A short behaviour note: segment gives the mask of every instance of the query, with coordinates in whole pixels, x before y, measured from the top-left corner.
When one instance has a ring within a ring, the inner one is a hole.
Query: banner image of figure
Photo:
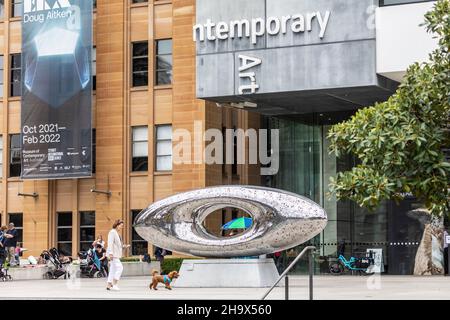
[[[92,26],[92,0],[24,0],[22,23],[22,105],[21,109],[22,179],[50,179],[88,177],[92,175]]]

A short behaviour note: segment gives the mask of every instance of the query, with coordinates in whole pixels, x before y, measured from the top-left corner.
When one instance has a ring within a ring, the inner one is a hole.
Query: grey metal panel
[[[303,14],[320,11],[323,17],[328,9],[331,13],[323,40],[319,38],[320,29],[317,17],[312,20],[312,31],[294,34],[288,26],[286,35],[280,34],[275,36],[267,35],[267,47],[276,47],[298,45],[304,45],[322,43],[346,41],[362,39],[374,39],[376,35],[375,32],[374,20],[375,15],[374,6],[377,1],[371,0],[276,0],[267,0],[267,15],[275,17],[290,16],[301,13]]]
[[[197,71],[196,78],[197,76],[196,85],[197,97],[202,98],[214,96],[228,96],[234,94],[234,57],[233,53],[224,53],[226,54],[221,54],[197,56]]]
[[[205,24],[209,18],[213,23],[224,22],[228,23],[231,21],[244,19],[261,18],[265,18],[265,0],[253,0],[249,1],[245,0],[197,0],[196,8],[197,18],[197,23]],[[256,45],[253,45],[247,37],[242,40],[238,38],[234,39],[210,41],[207,40],[203,42],[197,41],[197,54],[201,54],[223,52],[228,52],[238,50],[247,50],[265,47],[265,37],[260,37]]]
[[[285,112],[303,113],[308,109],[353,109],[374,101],[384,101],[392,92],[391,88],[376,77],[376,53],[374,20],[374,10],[379,0],[197,0],[197,23],[205,23],[209,17],[214,23],[223,22],[228,23],[232,20],[273,17],[280,18],[285,15],[304,14],[320,11],[323,16],[328,9],[331,13],[324,39],[319,39],[320,28],[316,17],[313,21],[312,31],[296,34],[291,31],[289,25],[287,34],[274,36],[266,35],[258,38],[257,44],[253,45],[250,38],[197,42],[197,97],[220,102],[254,101],[265,111],[274,113]],[[249,84],[249,78],[239,79],[239,53],[262,59],[262,64],[243,72],[255,72],[259,89],[256,94],[246,95],[239,95],[239,85]],[[315,94],[308,98],[306,93],[311,92]]]
[[[303,46],[272,49],[243,52],[243,54],[260,58],[263,61],[261,65],[252,69],[256,74],[257,83],[261,86],[258,93],[264,93],[323,89],[373,85],[377,84],[375,57],[375,40],[370,40],[327,44],[318,46]],[[235,53],[235,95],[239,95],[238,88],[241,82],[238,69],[239,65],[239,53]],[[218,66],[211,65],[211,72]],[[203,83],[205,79],[199,78]],[[226,72],[232,72],[231,68]]]

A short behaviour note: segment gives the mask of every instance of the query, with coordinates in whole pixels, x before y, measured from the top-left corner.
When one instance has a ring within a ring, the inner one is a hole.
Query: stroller
[[[105,267],[96,255],[95,250],[91,248],[87,251],[81,251],[78,255],[80,259],[80,276],[83,277],[94,278],[98,278],[107,277],[108,273]]]
[[[57,279],[64,275],[64,279],[70,278],[70,274],[67,269],[67,267],[72,261],[62,261],[59,251],[55,248],[51,248],[53,249],[46,250],[42,252],[41,256],[47,263],[49,270],[44,276],[45,279]]]
[[[6,251],[2,250],[0,252],[0,280],[3,282],[9,281],[13,280],[11,276],[11,275],[8,274],[8,267],[7,265],[5,252]]]

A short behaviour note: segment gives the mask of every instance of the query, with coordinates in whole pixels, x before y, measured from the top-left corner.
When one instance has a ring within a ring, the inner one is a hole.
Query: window
[[[91,211],[85,212],[80,212],[80,245],[79,247],[81,251],[86,251],[90,249],[92,244],[95,239],[95,212]]]
[[[96,90],[96,48],[94,45],[92,52],[92,73],[93,77],[92,88],[94,90]]]
[[[11,3],[11,16],[14,17],[21,17],[23,12],[22,1],[23,0],[12,0]]]
[[[10,75],[11,73],[11,79],[10,96],[13,97],[17,96],[21,96],[21,55],[20,53],[18,54],[11,54],[11,69]]]
[[[3,93],[4,81],[3,77],[4,65],[4,56],[2,55],[0,55],[0,97],[3,97]]]
[[[10,213],[9,215],[9,219],[8,223],[14,223],[14,225],[18,232],[18,236],[17,241],[18,242],[21,244],[23,244],[23,214],[21,213]]]
[[[20,134],[13,134],[11,135],[10,136],[10,165],[9,176],[12,177],[19,177],[21,173],[21,153]]]
[[[4,0],[0,0],[0,19],[3,19],[4,17]]]
[[[132,0],[133,5],[134,4],[139,3],[145,3],[149,1],[146,0]]]
[[[148,242],[146,241],[138,235],[134,228],[132,228],[132,255],[143,255],[148,252]],[[132,222],[134,222],[137,216],[142,210],[132,210],[131,215],[132,213]]]
[[[137,172],[148,171],[148,126],[141,126],[139,127],[133,127],[132,130],[132,171]]]
[[[96,9],[97,7],[97,0],[93,0],[93,8]]]
[[[167,39],[165,40],[157,40],[156,43],[156,85],[167,85],[172,83],[172,39]]]
[[[57,249],[62,253],[67,256],[72,256],[72,212],[62,212],[57,214]]]
[[[156,171],[172,171],[172,125],[162,125],[156,127]]]
[[[132,87],[147,86],[148,84],[148,42],[147,41],[143,42],[136,42],[132,44]]]
[[[92,172],[93,174],[96,173],[96,130],[94,127],[92,130]]]
[[[0,179],[3,175],[3,136],[0,136]],[[1,218],[0,220],[0,225],[1,223]]]

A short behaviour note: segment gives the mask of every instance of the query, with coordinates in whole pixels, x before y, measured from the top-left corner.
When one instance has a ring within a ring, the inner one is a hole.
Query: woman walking
[[[124,223],[123,220],[116,220],[111,231],[109,232],[108,236],[108,240],[107,255],[110,261],[109,275],[108,276],[107,290],[111,290],[118,291],[120,290],[117,284],[120,279],[123,269],[120,259],[122,256],[122,252],[124,248],[129,247],[122,244],[122,240],[119,233],[123,228]]]

